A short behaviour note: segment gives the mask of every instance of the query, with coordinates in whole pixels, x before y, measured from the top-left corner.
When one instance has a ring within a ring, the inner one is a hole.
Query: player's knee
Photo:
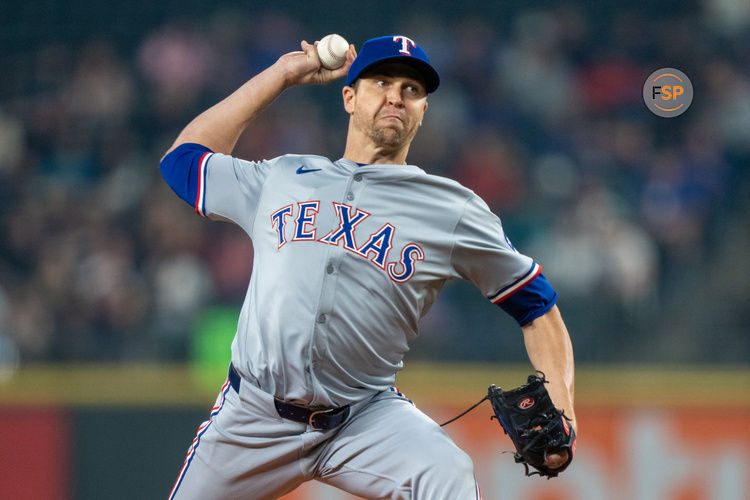
[[[455,500],[474,499],[475,483],[473,462],[467,454],[457,448],[451,453],[444,453],[430,455],[430,459],[423,462],[423,469],[415,478],[413,489],[414,499],[450,499]]]
[[[430,472],[434,479],[444,478],[445,481],[449,481],[453,478],[459,478],[463,479],[470,478],[473,480],[474,474],[474,467],[471,458],[461,450],[457,450],[449,459],[443,460],[431,468]]]

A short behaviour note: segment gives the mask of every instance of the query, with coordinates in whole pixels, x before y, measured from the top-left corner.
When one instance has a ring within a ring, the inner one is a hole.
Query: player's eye
[[[386,82],[383,80],[378,80],[376,83],[377,86],[381,87],[381,88],[386,86]]]
[[[406,91],[411,95],[414,96],[419,97],[423,95],[423,90],[419,87],[414,85],[410,85],[406,87]]]

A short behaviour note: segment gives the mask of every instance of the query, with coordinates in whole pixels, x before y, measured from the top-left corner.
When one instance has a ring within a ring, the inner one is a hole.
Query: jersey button
[[[363,175],[359,173],[358,173],[353,176],[354,181],[358,182],[362,181]]]
[[[329,263],[326,268],[327,275],[328,274],[332,274],[334,271],[334,265]]]
[[[324,314],[320,314],[317,319],[317,322],[320,324],[325,323],[326,319],[326,315]]]
[[[350,201],[354,200],[355,197],[353,193],[352,192],[348,192],[346,196],[347,200]]]

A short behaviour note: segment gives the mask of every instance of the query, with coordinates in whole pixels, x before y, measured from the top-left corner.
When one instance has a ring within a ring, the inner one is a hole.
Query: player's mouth
[[[404,123],[404,119],[399,115],[390,113],[389,114],[385,114],[380,116],[380,119],[383,120],[394,122],[395,121],[402,123]]]

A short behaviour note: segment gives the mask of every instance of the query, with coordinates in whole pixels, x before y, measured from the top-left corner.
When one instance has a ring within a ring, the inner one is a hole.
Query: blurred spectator
[[[645,225],[658,241],[671,255],[688,257],[692,255],[699,257],[703,218],[700,187],[686,172],[687,166],[683,161],[679,152],[671,148],[667,148],[658,152],[654,159],[649,178],[645,184],[641,205]]]
[[[252,256],[252,245],[246,234],[238,228],[225,224],[221,224],[211,230],[211,246],[205,261],[213,279],[215,292],[218,299],[231,304],[240,304],[244,298],[250,278],[253,263]]]
[[[532,253],[543,263],[545,275],[554,276],[556,285],[564,296],[569,293],[578,298],[604,294],[616,303],[626,308],[639,305],[642,301],[653,298],[658,272],[658,257],[656,245],[648,234],[625,217],[615,197],[600,183],[589,180],[576,195],[574,205],[558,214],[550,233],[543,233],[532,245]]]
[[[707,100],[710,106],[709,113],[724,146],[740,150],[746,153],[750,152],[750,78],[727,60],[720,59],[708,62],[704,73],[707,81]]]
[[[175,24],[168,24],[148,36],[139,48],[138,61],[140,71],[145,81],[151,85],[153,103],[157,117],[182,116],[185,111],[198,105],[197,101],[212,75],[214,54],[209,41],[194,27],[182,26]]]
[[[514,105],[522,112],[543,123],[561,121],[579,105],[573,69],[562,52],[562,46],[560,42],[561,31],[557,20],[552,11],[539,10],[523,12],[516,19],[514,37],[511,44],[501,55],[500,77],[509,93]]]
[[[11,375],[17,366],[19,359],[19,353],[17,348],[8,331],[9,327],[9,307],[5,290],[0,286],[0,382]]]
[[[189,334],[193,329],[194,322],[204,308],[209,305],[213,292],[211,277],[205,263],[193,255],[186,254],[155,263],[154,276],[154,318],[153,331],[162,341],[163,348],[162,355],[184,360],[189,346]]]
[[[0,178],[7,178],[11,176],[13,172],[17,167],[22,158],[26,145],[25,146],[24,127],[20,120],[10,114],[4,113],[0,110]]]
[[[70,120],[69,124],[78,124],[86,127],[88,132],[92,132],[96,127],[108,127],[127,121],[134,104],[135,93],[132,69],[123,64],[110,44],[96,41],[90,44],[79,54],[76,66],[69,83],[62,96]]]
[[[501,214],[514,209],[525,199],[525,178],[522,172],[522,164],[523,160],[517,146],[510,143],[508,139],[499,135],[496,131],[486,128],[474,131],[472,140],[465,142],[455,165],[455,176],[457,180],[480,195],[494,211]]]
[[[8,319],[8,328],[11,340],[17,346],[24,359],[31,360],[42,360],[51,358],[55,332],[53,311],[49,309],[42,296],[34,292],[30,286],[20,286],[11,290],[8,305],[9,312]]]

